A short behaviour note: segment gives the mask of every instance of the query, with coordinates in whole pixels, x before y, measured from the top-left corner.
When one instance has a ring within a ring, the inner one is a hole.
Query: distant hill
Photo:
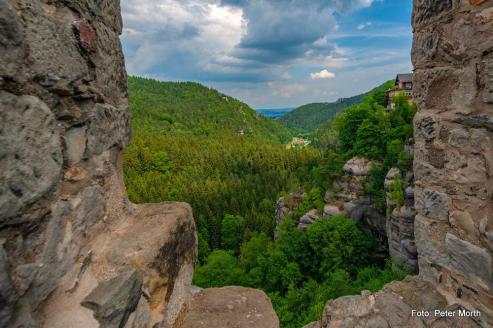
[[[285,115],[294,109],[292,108],[275,108],[273,109],[256,109],[257,112],[266,117],[276,119]]]
[[[238,100],[223,94],[215,90],[193,82],[164,82],[138,77],[129,77],[128,83],[129,91],[129,105],[132,116],[132,123],[134,131],[150,133],[161,133],[179,135],[209,136],[213,135],[230,134],[242,135],[246,137],[259,138],[267,141],[287,143],[291,139],[292,135],[289,129],[278,122],[261,115],[244,103]]]
[[[304,133],[313,131],[322,125],[328,120],[334,116],[339,112],[352,105],[362,102],[365,97],[375,90],[384,86],[389,82],[386,82],[380,86],[366,93],[347,98],[342,98],[335,102],[319,103],[313,103],[304,105],[299,107],[279,118],[279,122],[297,133]]]

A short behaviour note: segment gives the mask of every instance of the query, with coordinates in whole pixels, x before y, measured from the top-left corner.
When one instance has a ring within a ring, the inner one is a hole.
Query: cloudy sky
[[[411,71],[410,54],[412,33],[410,23],[412,0],[122,0],[124,27],[122,39],[126,60],[127,69],[130,74],[155,78],[161,80],[186,81],[197,81],[241,100],[256,108],[295,107],[306,103],[330,101],[364,92],[393,77],[398,73]]]

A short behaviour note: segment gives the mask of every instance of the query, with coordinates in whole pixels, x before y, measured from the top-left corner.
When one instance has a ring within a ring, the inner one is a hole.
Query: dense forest
[[[406,272],[390,262],[383,266],[372,259],[371,252],[375,241],[349,219],[341,216],[319,219],[304,232],[296,228],[293,220],[308,209],[323,207],[323,193],[341,173],[344,162],[355,155],[371,158],[377,163],[372,170],[372,181],[366,191],[379,205],[381,211],[385,211],[385,193],[382,182],[386,172],[391,166],[409,167],[412,158],[403,149],[412,136],[412,120],[415,109],[404,96],[397,97],[395,110],[386,111],[385,85],[373,90],[359,103],[350,106],[309,134],[314,146],[287,149],[285,142],[292,136],[292,132],[279,126],[278,122],[260,117],[245,104],[195,83],[167,83],[138,78],[129,78],[130,109],[133,116],[133,142],[125,151],[125,179],[130,199],[135,202],[186,201],[192,205],[199,232],[199,258],[193,283],[201,287],[217,287],[229,285],[240,285],[264,289],[270,296],[283,327],[297,328],[318,319],[327,300],[339,296],[358,293],[362,290],[377,290],[390,281],[404,278]],[[299,189],[307,190],[307,196],[295,211],[276,228],[275,205],[278,197]]]
[[[292,136],[291,131],[276,121],[264,117],[240,101],[194,82],[160,82],[150,79],[135,77],[129,77],[128,83],[130,99],[130,108],[133,119],[132,130],[136,132],[182,136],[208,136],[227,134],[242,135],[252,138],[275,142],[288,142]]]

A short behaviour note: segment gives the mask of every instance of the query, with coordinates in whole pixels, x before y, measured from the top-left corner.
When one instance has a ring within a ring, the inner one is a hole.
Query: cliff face
[[[0,293],[0,327],[123,327],[171,326],[181,315],[190,297],[190,287],[196,253],[195,227],[190,207],[186,204],[170,203],[137,206],[128,202],[121,177],[120,150],[130,139],[126,76],[119,39],[122,26],[119,4],[117,0],[51,1],[8,0],[0,2]]]
[[[414,35],[413,51],[415,98],[419,110],[415,120],[414,194],[416,215],[412,233],[408,220],[394,209],[391,218],[401,220],[387,225],[391,253],[398,257],[403,255],[400,245],[392,245],[392,239],[404,240],[414,234],[420,275],[388,285],[378,293],[363,292],[361,296],[348,296],[327,302],[322,321],[313,325],[325,328],[332,327],[487,327],[493,326],[493,151],[493,0],[415,0],[413,17]],[[435,310],[449,310],[454,316],[443,313],[435,314]],[[418,314],[413,314],[412,310],[429,312]]]
[[[414,166],[416,188],[415,192],[417,215],[415,225],[415,234],[419,257],[419,268],[421,277],[430,282],[452,303],[481,310],[484,318],[492,325],[493,321],[493,160],[493,1],[476,0],[462,1],[422,1],[415,1],[413,23],[415,31],[412,57],[415,68],[415,92],[419,112],[415,121],[415,142],[416,154]]]

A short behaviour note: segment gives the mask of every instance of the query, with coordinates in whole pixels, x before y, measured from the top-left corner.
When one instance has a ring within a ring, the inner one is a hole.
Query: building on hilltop
[[[399,94],[403,94],[407,96],[410,102],[414,101],[413,100],[413,73],[407,73],[405,74],[397,74],[395,81],[395,86],[392,88],[386,91],[388,107],[389,110],[394,109],[395,105],[393,101],[394,97]]]

